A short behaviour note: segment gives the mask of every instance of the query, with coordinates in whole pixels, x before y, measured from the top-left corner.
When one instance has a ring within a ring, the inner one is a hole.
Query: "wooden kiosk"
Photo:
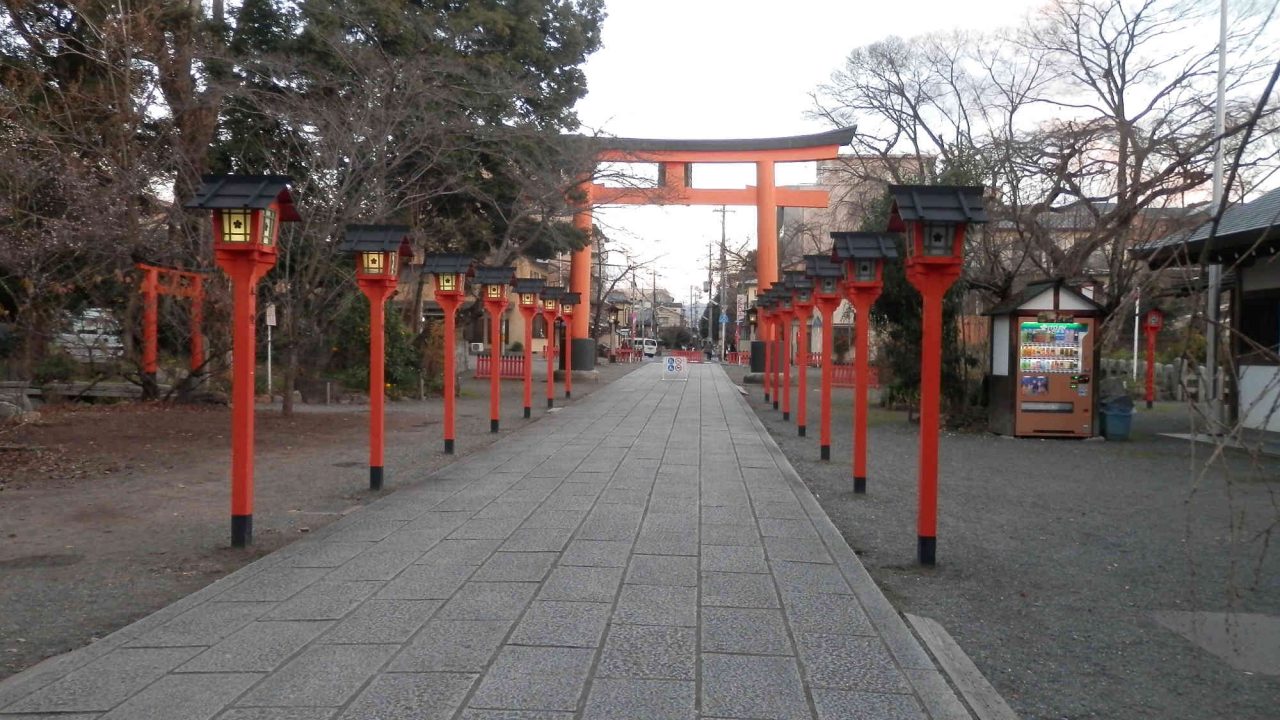
[[[1049,437],[1088,438],[1097,433],[1097,396],[1098,392],[1096,332],[1102,308],[1081,292],[1060,280],[1031,283],[1018,295],[984,313],[990,317],[991,363],[988,376],[989,428],[992,432],[1020,437]]]

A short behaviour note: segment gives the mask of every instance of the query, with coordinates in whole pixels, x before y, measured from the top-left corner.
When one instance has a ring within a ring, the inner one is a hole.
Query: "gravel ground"
[[[78,409],[67,414],[48,413],[48,421],[0,437],[10,448],[28,445],[45,454],[18,471],[0,465],[0,680],[50,656],[72,650],[141,618],[385,494],[416,483],[443,466],[504,439],[545,414],[545,387],[535,375],[533,420],[521,419],[521,383],[503,382],[502,433],[489,433],[487,381],[464,380],[458,405],[456,456],[442,454],[441,399],[387,403],[385,490],[379,493],[368,492],[367,405],[298,406],[295,419],[282,418],[276,408],[258,407],[253,547],[243,550],[230,550],[228,510],[229,412],[224,409],[170,407],[161,405]],[[640,365],[600,365],[600,380],[574,383],[575,402]],[[557,408],[565,405],[562,386],[557,384]]]
[[[834,391],[832,463],[818,462],[818,393],[810,394],[809,438],[798,438],[794,426],[764,404],[760,385],[748,386],[751,404],[842,533],[899,611],[931,617],[943,625],[1022,718],[1182,718],[1202,720],[1280,718],[1280,677],[1241,671],[1154,622],[1158,611],[1235,611],[1280,616],[1280,559],[1265,547],[1280,519],[1280,461],[1255,461],[1237,450],[1204,469],[1207,450],[1156,433],[1185,431],[1185,408],[1171,404],[1135,416],[1131,441],[1014,440],[983,433],[942,433],[940,465],[938,567],[926,570],[915,565],[916,462],[918,425],[907,424],[904,413],[872,410],[867,496],[850,492],[851,390]],[[744,372],[735,367],[729,374],[740,382]]]

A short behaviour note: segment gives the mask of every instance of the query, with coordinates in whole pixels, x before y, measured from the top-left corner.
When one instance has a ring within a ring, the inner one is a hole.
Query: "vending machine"
[[[1092,364],[1095,317],[1075,317],[1065,313],[1041,313],[1033,315],[1018,315],[1015,324],[1017,363],[1015,414],[1015,436],[1090,437],[1093,433],[1093,410],[1095,406],[1095,387]]]

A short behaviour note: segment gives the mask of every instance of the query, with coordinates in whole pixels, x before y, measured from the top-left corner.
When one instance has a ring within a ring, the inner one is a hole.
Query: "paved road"
[[[0,718],[279,720],[434,718],[567,720],[571,718],[966,718],[947,686],[720,368],[694,365],[687,380],[663,380],[656,364],[632,373],[587,399],[364,509],[80,651],[53,659],[0,684]]]

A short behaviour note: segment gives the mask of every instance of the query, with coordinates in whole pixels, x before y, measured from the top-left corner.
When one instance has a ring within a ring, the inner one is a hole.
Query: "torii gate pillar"
[[[775,179],[775,165],[773,160],[761,160],[756,162],[757,251],[756,264],[758,293],[765,291],[778,281],[779,266],[778,259],[778,243],[777,210]]]
[[[574,214],[573,221],[575,228],[587,234],[588,242],[583,248],[571,253],[569,291],[579,293],[580,302],[566,327],[565,346],[572,354],[570,367],[580,371],[594,370],[595,360],[595,342],[590,335],[590,322],[593,315],[592,308],[595,299],[591,293],[592,235],[592,195],[590,183],[584,183],[579,187],[585,195],[585,201]]]

